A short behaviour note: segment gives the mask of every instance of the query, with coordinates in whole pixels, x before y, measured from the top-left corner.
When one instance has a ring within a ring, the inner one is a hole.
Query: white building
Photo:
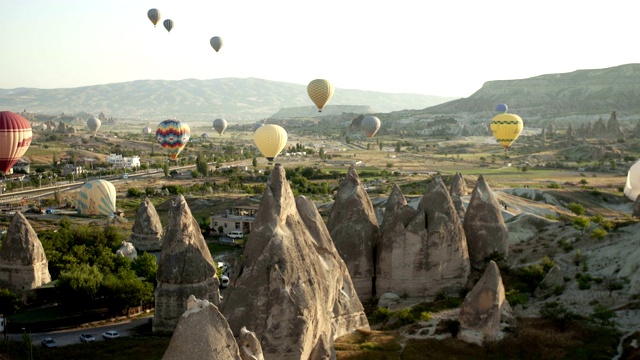
[[[140,157],[136,156],[130,157],[124,157],[118,154],[111,154],[106,158],[106,162],[112,165],[117,168],[135,168],[140,167],[141,163],[140,162]]]

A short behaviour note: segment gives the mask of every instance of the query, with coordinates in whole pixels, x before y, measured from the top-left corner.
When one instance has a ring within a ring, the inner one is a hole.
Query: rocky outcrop
[[[460,173],[456,173],[452,179],[449,193],[453,196],[453,195],[460,196],[464,196],[468,195],[468,189],[466,185],[466,183],[462,174]]]
[[[508,254],[509,246],[509,241],[508,232],[502,215],[501,206],[481,174],[478,180],[471,196],[464,219],[464,230],[467,240],[469,255],[471,266],[477,269],[483,268],[485,263],[486,258],[494,254],[501,254],[506,258]]]
[[[555,124],[551,123],[547,125],[546,130],[546,136],[549,138],[554,139],[556,134],[556,128]]]
[[[17,291],[27,291],[48,283],[52,281],[48,270],[48,262],[40,240],[26,218],[22,214],[18,212],[13,217],[0,250],[0,281],[11,287]]]
[[[542,141],[546,141],[547,139],[547,129],[545,128],[543,128],[541,132],[540,138]]]
[[[607,127],[602,117],[599,117],[599,118],[594,124],[592,132],[593,137],[606,137],[607,133]]]
[[[335,248],[328,230],[314,203],[306,197],[294,198],[283,167],[277,163],[269,179],[255,218],[254,226],[244,251],[238,276],[231,282],[221,308],[234,334],[239,334],[241,327],[245,326],[254,331],[261,344],[265,359],[326,359],[335,357],[333,342],[335,338],[359,328],[369,328],[368,322],[346,266]]]
[[[121,246],[116,252],[116,255],[126,257],[130,260],[132,261],[137,258],[137,252],[135,248],[132,243],[124,241],[122,241]]]
[[[623,139],[625,138],[625,134],[621,129],[619,122],[617,120],[617,114],[614,110],[611,114],[609,119],[607,123],[607,136],[608,138],[617,139]]]
[[[458,334],[458,338],[464,341],[477,344],[482,345],[485,340],[492,341],[500,340],[504,335],[502,328],[507,325],[515,326],[515,319],[513,316],[511,308],[505,297],[505,292],[500,272],[497,265],[494,261],[490,261],[483,275],[478,282],[465,298],[459,314],[460,330]]]
[[[238,360],[242,359],[234,336],[226,320],[215,305],[206,300],[199,300],[192,295],[188,298],[186,311],[180,317],[168,347],[162,360],[181,360],[185,359]]]
[[[238,344],[240,355],[241,360],[264,360],[264,355],[263,355],[261,346],[258,339],[254,333],[247,330],[244,326],[240,330],[240,335],[238,340]]]
[[[548,219],[544,217],[525,212],[523,212],[504,222],[506,223],[509,241],[509,244],[517,244],[528,241],[538,236],[543,230],[547,229],[551,226],[558,224],[557,221]]]
[[[359,298],[363,301],[371,299],[374,294],[374,253],[379,237],[379,228],[374,208],[368,195],[353,165],[349,170],[344,180],[341,181],[327,225],[336,248],[347,266]]]
[[[190,295],[207,300],[215,305],[220,304],[219,281],[216,274],[217,267],[215,265],[196,220],[192,215],[184,197],[180,196],[173,201],[169,210],[169,220],[166,233],[164,234],[162,250],[156,277],[158,283],[155,293],[155,313],[153,323],[153,332],[169,332],[173,331],[180,317],[186,309],[188,299]]]
[[[460,290],[466,284],[470,269],[466,240],[462,224],[458,217],[449,193],[441,179],[437,177],[430,185],[420,202],[417,211],[408,206],[404,206],[396,210],[385,227],[380,247],[376,278],[376,288],[381,293],[394,293],[411,297],[430,298],[439,292],[454,293]]]
[[[385,226],[396,211],[402,207],[407,205],[407,201],[398,185],[394,183],[394,187],[385,204],[385,210],[383,219],[382,224],[380,227],[384,233]]]
[[[572,124],[570,123],[569,123],[566,134],[566,139],[569,140],[574,140],[576,136],[576,134]]]
[[[138,207],[134,224],[132,228],[131,241],[137,250],[150,252],[151,251],[159,251],[162,246],[162,242],[163,228],[156,210],[152,202],[147,197]]]
[[[638,122],[634,128],[632,134],[633,134],[632,136],[637,139],[640,139],[640,121],[638,121]]]
[[[556,293],[557,289],[564,287],[564,274],[562,270],[559,265],[555,265],[555,266],[551,268],[544,278],[540,283],[534,292],[534,296],[538,298],[544,298]]]

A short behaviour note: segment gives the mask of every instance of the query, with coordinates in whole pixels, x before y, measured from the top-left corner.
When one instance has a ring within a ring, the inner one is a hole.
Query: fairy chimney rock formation
[[[189,296],[193,295],[201,299],[205,299],[217,306],[220,302],[219,287],[219,281],[216,274],[216,267],[203,237],[196,219],[193,217],[184,197],[180,196],[173,201],[169,210],[169,221],[163,240],[162,250],[156,277],[158,283],[155,293],[155,313],[153,323],[153,332],[169,332],[173,331],[180,317],[186,309]]]
[[[294,197],[281,164],[276,164],[269,179],[255,218],[254,226],[243,253],[239,274],[226,290],[221,309],[235,335],[241,335],[241,327],[245,326],[253,331],[260,342],[265,359],[327,359],[335,357],[333,342],[335,338],[360,328],[369,328],[367,319],[348,272],[347,268],[337,252],[322,218],[313,202],[305,197]]]
[[[152,202],[147,197],[140,205],[137,211],[134,226],[133,224],[132,230],[131,241],[138,251],[159,251],[162,247],[162,240],[163,228],[156,210]]]
[[[380,232],[374,208],[370,199],[360,180],[355,168],[351,166],[344,180],[341,181],[327,225],[336,248],[347,266],[360,300],[367,301],[373,297],[374,293],[374,249],[378,241]]]
[[[404,206],[391,214],[388,223],[385,227],[380,245],[376,281],[377,291],[381,293],[394,293],[414,297],[431,298],[439,292],[456,293],[466,284],[470,270],[466,240],[462,224],[458,217],[448,191],[441,179],[437,177],[430,185],[420,202],[417,211],[408,206]]]
[[[244,327],[242,327],[240,331],[240,335],[238,341],[237,341],[239,349],[240,355],[241,360],[264,360],[264,355],[263,355],[261,346],[255,334]]]
[[[162,360],[179,360],[196,358],[200,359],[223,360],[241,360],[239,349],[234,336],[226,320],[219,311],[217,307],[207,300],[199,300],[192,295],[188,298],[186,310],[179,319],[168,347]]]
[[[407,205],[407,201],[398,185],[394,183],[394,187],[385,204],[385,209],[382,224],[379,228],[384,229],[385,225],[397,210]]]
[[[116,252],[116,255],[126,257],[131,261],[135,260],[138,256],[137,257],[137,252],[135,248],[132,243],[124,241],[122,241],[121,246]]]
[[[619,122],[617,120],[617,115],[616,111],[613,111],[610,116],[610,118],[607,123],[607,133],[609,138],[617,139],[621,138],[623,139],[625,138],[625,134],[621,129]]]
[[[602,118],[601,116],[594,124],[593,128],[592,133],[594,137],[606,137],[607,133],[607,127]]]
[[[462,174],[460,173],[456,173],[452,180],[450,188],[450,195],[463,196],[469,195],[468,194],[468,189],[466,185],[466,183]]]
[[[505,292],[500,272],[497,265],[494,261],[490,261],[483,275],[475,286],[466,296],[461,308],[459,316],[460,330],[458,334],[458,338],[464,341],[479,345],[483,345],[484,340],[494,341],[499,340],[504,336],[502,328],[507,325],[514,326],[515,324],[511,308],[505,297]]]
[[[509,242],[508,231],[503,218],[500,204],[481,174],[478,179],[467,208],[464,220],[464,231],[466,236],[471,266],[476,269],[482,269],[488,256],[499,254],[507,258]]]
[[[17,291],[30,290],[52,281],[48,270],[48,262],[40,240],[28,221],[21,212],[17,212],[13,217],[0,250],[0,280],[10,286]]]

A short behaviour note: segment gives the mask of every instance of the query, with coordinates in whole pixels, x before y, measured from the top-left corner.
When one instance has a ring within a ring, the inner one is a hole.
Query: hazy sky
[[[252,77],[307,85],[314,78],[330,79],[336,88],[468,97],[489,80],[526,78],[543,74],[607,67],[640,62],[638,14],[634,1],[510,0],[421,1],[417,0],[327,0],[321,1],[287,0],[0,0],[0,47],[0,88],[9,89],[18,87],[63,88],[147,79],[209,79],[231,77]],[[154,28],[146,15],[149,8],[159,8],[163,19],[174,19],[174,29],[168,34],[161,24]],[[212,36],[222,36],[225,46],[217,54],[208,44]]]

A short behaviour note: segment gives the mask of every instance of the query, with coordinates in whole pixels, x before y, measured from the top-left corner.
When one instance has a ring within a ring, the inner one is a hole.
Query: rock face
[[[241,360],[239,348],[226,320],[215,305],[206,300],[198,300],[193,295],[188,298],[187,309],[182,315],[179,320],[169,345],[163,357],[164,360],[179,360],[196,358],[200,359],[223,360]]]
[[[638,196],[635,201],[634,204],[632,216],[635,217],[640,218],[640,196]]]
[[[464,341],[481,345],[485,339],[491,341],[500,340],[503,336],[501,329],[501,323],[515,324],[511,308],[508,302],[505,298],[505,292],[500,273],[497,265],[494,261],[490,261],[483,275],[471,291],[466,296],[461,308],[459,316],[460,330],[458,334],[458,338]]]
[[[137,258],[137,252],[135,248],[132,243],[124,241],[123,241],[120,248],[116,251],[116,255],[117,255],[129,258],[132,261]]]
[[[464,231],[466,235],[471,266],[477,269],[481,269],[485,263],[485,259],[494,253],[501,253],[506,258],[508,254],[509,241],[508,232],[502,214],[500,204],[482,176],[480,176],[473,191],[464,219]]]
[[[183,197],[179,196],[173,202],[169,211],[169,221],[166,233],[164,235],[161,255],[156,277],[158,283],[155,293],[155,313],[153,323],[153,332],[169,332],[173,331],[180,317],[186,309],[188,299],[190,295],[207,300],[216,305],[220,303],[219,286],[219,281],[216,274],[216,267],[197,223]]]
[[[374,254],[380,232],[373,206],[369,197],[364,188],[353,165],[349,170],[345,178],[340,184],[327,225],[336,248],[347,266],[359,298],[363,301],[371,299],[374,294]]]
[[[265,359],[327,359],[335,357],[333,343],[335,338],[359,328],[370,328],[346,266],[336,250],[328,230],[314,203],[306,197],[295,198],[286,179],[284,169],[280,164],[276,164],[268,182],[256,215],[254,226],[244,251],[238,276],[226,290],[227,294],[220,308],[227,319],[234,334],[239,334],[241,326],[246,326],[254,331],[261,344]]]
[[[470,270],[469,259],[466,240],[463,228],[448,192],[441,179],[437,177],[431,184],[419,204],[417,211],[408,206],[397,209],[393,214],[385,227],[380,247],[376,281],[377,290],[381,293],[394,293],[411,297],[430,298],[439,292],[454,293],[460,290],[466,284]]]
[[[396,211],[404,206],[407,206],[407,201],[398,185],[395,183],[393,189],[385,204],[385,210],[383,219],[382,224],[380,228],[384,231],[385,226]]]
[[[555,265],[555,266],[551,268],[534,292],[534,296],[539,298],[543,298],[551,295],[555,292],[558,287],[564,286],[564,274],[561,269],[559,265]]]
[[[456,173],[452,180],[449,193],[452,197],[453,195],[460,196],[464,196],[468,195],[468,189],[466,185],[466,183],[462,174],[460,173]]]
[[[135,221],[132,230],[131,241],[138,251],[159,251],[162,246],[162,236],[163,232],[162,225],[156,210],[152,202],[147,198],[140,204],[140,205],[137,211]]]
[[[241,360],[264,360],[264,355],[263,355],[261,346],[255,334],[244,327],[240,331],[240,335],[238,340],[238,344],[240,355]]]
[[[13,218],[10,224],[0,252],[0,280],[10,286],[17,291],[30,290],[52,281],[48,269],[48,262],[41,243],[33,229],[26,218],[19,211]]]

